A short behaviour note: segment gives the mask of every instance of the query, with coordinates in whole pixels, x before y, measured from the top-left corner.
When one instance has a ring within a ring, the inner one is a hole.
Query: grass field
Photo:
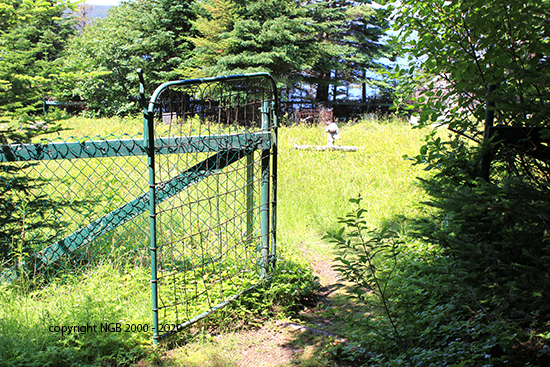
[[[336,229],[337,217],[342,217],[353,208],[347,199],[361,197],[368,212],[366,217],[369,224],[374,227],[398,214],[413,216],[418,210],[418,203],[422,198],[423,192],[416,184],[416,177],[424,175],[420,167],[412,166],[409,161],[403,160],[403,155],[413,155],[417,153],[423,141],[424,131],[411,129],[409,125],[397,119],[380,121],[363,121],[340,126],[341,144],[362,147],[358,152],[294,150],[292,146],[312,144],[325,145],[326,139],[324,131],[317,126],[300,126],[280,129],[280,150],[279,217],[280,241],[284,244],[294,244],[302,242],[308,246],[318,246],[318,250],[325,254],[331,253],[332,249],[320,239],[327,231]]]
[[[298,248],[305,246],[315,252],[326,256],[332,254],[333,247],[322,238],[325,232],[337,228],[337,219],[353,209],[347,199],[361,196],[364,200],[369,225],[375,227],[399,214],[414,216],[419,209],[417,205],[422,198],[422,192],[415,184],[416,177],[425,173],[402,158],[404,154],[413,155],[420,149],[424,132],[412,129],[398,118],[380,121],[351,121],[340,126],[341,144],[362,147],[358,152],[318,151],[294,150],[294,144],[324,144],[326,138],[321,126],[296,126],[279,128],[278,235],[279,257],[293,269],[308,267]],[[0,365],[29,365],[33,363],[57,365],[108,365],[129,363],[146,355],[150,342],[150,333],[74,333],[62,336],[47,329],[51,326],[116,323],[149,325],[151,307],[147,269],[114,262],[104,264],[91,271],[83,278],[69,278],[62,284],[53,283],[44,289],[32,290],[3,285],[0,294],[0,345],[5,346],[0,353]],[[77,117],[63,122],[65,130],[55,134],[57,138],[112,135],[119,137],[124,134],[134,136],[142,131],[141,118],[115,119],[86,119]],[[111,166],[99,166],[89,174],[99,178],[113,173]],[[294,273],[301,274],[299,269]]]

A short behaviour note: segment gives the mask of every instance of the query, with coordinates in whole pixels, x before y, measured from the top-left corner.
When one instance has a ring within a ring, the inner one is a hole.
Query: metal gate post
[[[276,226],[277,216],[276,212],[277,196],[277,168],[278,146],[278,132],[277,109],[277,104],[276,99],[271,103],[272,118],[271,125],[273,133],[272,134],[272,193],[271,220],[271,257],[272,255],[271,264],[272,270],[275,270],[276,254]],[[275,90],[275,99],[276,97],[276,88]]]
[[[254,167],[253,152],[246,155],[246,188],[245,192],[246,198],[245,197],[246,203],[246,239],[247,245],[251,245],[253,234],[253,206],[254,200],[253,196],[254,184]]]
[[[159,337],[158,326],[158,305],[157,282],[157,252],[156,229],[156,201],[155,178],[155,165],[154,156],[155,152],[154,145],[154,135],[152,112],[149,117],[149,121],[148,136],[147,140],[149,149],[148,154],[149,176],[149,188],[150,232],[150,245],[151,267],[151,279],[152,301],[153,333],[153,344],[157,345]]]
[[[157,345],[159,337],[158,328],[158,306],[157,283],[157,252],[156,229],[156,207],[155,172],[155,163],[154,156],[155,152],[154,141],[154,115],[152,107],[149,112],[145,96],[145,86],[142,69],[137,70],[140,83],[139,87],[140,99],[140,103],[143,110],[144,118],[144,147],[147,153],[148,159],[149,187],[150,237],[151,276],[152,309],[153,333],[153,344]]]
[[[148,158],[149,176],[149,187],[150,245],[151,269],[151,281],[152,303],[153,339],[153,344],[157,345],[159,340],[158,321],[158,300],[157,267],[157,254],[156,217],[156,196],[155,163],[155,150],[154,127],[154,119],[153,110],[151,107],[150,110],[147,114],[145,121],[147,128],[145,138]]]
[[[261,242],[261,257],[260,261],[261,271],[261,277],[264,278],[268,275],[269,257],[269,244],[270,240],[269,235],[269,183],[270,169],[269,165],[270,161],[270,149],[263,149],[261,153],[261,195],[260,212],[261,216],[260,220]],[[269,132],[270,130],[269,101],[264,101],[261,108],[261,123],[263,132]]]

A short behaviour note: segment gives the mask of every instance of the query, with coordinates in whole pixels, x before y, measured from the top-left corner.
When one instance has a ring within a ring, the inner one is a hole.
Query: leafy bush
[[[548,335],[542,333],[548,329],[540,318],[536,332],[533,323],[526,325],[525,320],[509,319],[521,310],[524,315],[531,315],[530,321],[536,321],[543,303],[539,303],[539,308],[532,304],[530,312],[518,302],[519,296],[506,295],[505,299],[498,298],[502,292],[494,291],[501,286],[511,286],[511,281],[480,286],[481,279],[476,278],[484,272],[474,266],[480,254],[460,257],[446,247],[438,244],[415,240],[412,236],[426,235],[432,229],[434,237],[443,237],[444,229],[453,227],[443,221],[439,227],[429,227],[427,221],[407,235],[395,229],[403,225],[374,230],[368,228],[364,219],[365,210],[359,206],[339,222],[346,227],[330,235],[339,250],[336,268],[342,276],[353,284],[351,297],[360,300],[370,307],[366,314],[351,313],[344,316],[345,320],[355,331],[348,339],[349,343],[334,345],[330,351],[335,358],[360,366],[479,366],[522,365],[526,362],[541,366],[548,365]],[[496,265],[489,273],[496,274],[500,268]],[[530,294],[526,289],[516,294]],[[521,284],[521,278],[513,285],[517,287]],[[361,200],[353,200],[358,206]],[[464,248],[464,255],[470,251]]]
[[[546,35],[526,31],[546,24],[550,4],[544,0],[513,2],[503,0],[435,1],[429,6],[415,0],[406,0],[401,4],[395,25],[403,30],[399,36],[403,49],[422,60],[421,71],[408,70],[409,77],[423,80],[425,88],[417,91],[412,108],[419,112],[420,126],[439,124],[447,126],[453,135],[446,141],[435,131],[429,134],[415,161],[434,173],[432,178],[423,183],[430,197],[431,214],[416,222],[414,237],[432,246],[449,261],[451,278],[434,277],[438,287],[452,289],[451,300],[441,298],[442,290],[429,291],[430,297],[419,301],[428,312],[431,304],[452,306],[444,312],[462,309],[462,316],[444,321],[453,326],[446,335],[460,336],[460,345],[468,344],[469,356],[461,365],[548,365],[549,273],[548,266],[549,254],[548,233],[550,229],[549,160],[542,154],[548,123],[548,78],[547,51],[543,46]],[[492,139],[487,128],[494,114],[494,124],[511,128],[541,128],[541,135],[523,139],[521,130],[511,130],[511,143],[498,144],[499,135]],[[400,275],[395,278],[401,286],[411,281]],[[491,172],[487,171],[489,154],[492,154]],[[429,350],[429,344],[413,345]],[[411,307],[400,314],[406,314],[416,307]],[[422,289],[429,290],[431,285],[425,284]],[[403,298],[419,299],[416,295]]]
[[[489,184],[479,180],[470,187],[465,186],[451,187],[445,191],[441,191],[439,186],[426,180],[425,186],[433,199],[429,204],[439,209],[419,227],[421,236],[430,241],[439,245],[460,262],[461,271],[465,274],[464,285],[476,289],[472,294],[479,305],[493,313],[503,313],[509,317],[516,319],[524,318],[529,324],[536,317],[544,319],[549,317],[550,287],[550,269],[548,265],[550,258],[550,202],[547,198],[547,192],[517,180],[504,180],[497,184]]]

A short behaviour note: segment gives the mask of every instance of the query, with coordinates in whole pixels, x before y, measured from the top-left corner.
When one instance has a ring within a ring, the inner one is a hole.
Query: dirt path
[[[302,310],[295,320],[276,320],[268,323],[259,329],[223,334],[214,337],[206,349],[203,343],[191,344],[167,354],[167,359],[175,362],[167,365],[213,367],[283,367],[306,366],[310,367],[337,366],[326,358],[326,347],[331,343],[345,342],[343,338],[337,336],[339,323],[330,316],[332,307],[341,303],[342,293],[344,286],[333,269],[331,259],[310,252],[310,250],[302,246],[302,252],[310,261],[314,272],[319,278],[322,287],[319,294],[319,302],[313,307]]]
[[[311,261],[314,272],[319,278],[322,287],[319,294],[319,302],[313,308],[307,308],[300,312],[297,320],[287,321],[278,320],[271,324],[265,326],[255,332],[247,333],[244,338],[254,342],[247,348],[243,350],[237,362],[236,366],[240,367],[257,366],[273,367],[294,366],[326,366],[328,362],[323,355],[323,349],[329,343],[343,339],[334,334],[332,325],[333,321],[325,316],[325,310],[331,307],[333,302],[331,296],[342,287],[338,280],[337,274],[332,270],[330,259],[321,258],[317,255],[316,260]]]

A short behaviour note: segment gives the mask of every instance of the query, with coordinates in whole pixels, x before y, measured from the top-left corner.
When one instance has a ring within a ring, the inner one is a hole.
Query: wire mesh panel
[[[146,160],[143,137],[117,139],[111,138],[91,138],[69,139],[65,141],[44,141],[33,144],[14,144],[2,146],[0,154],[0,183],[2,187],[0,202],[2,208],[0,224],[0,281],[12,282],[23,277],[45,285],[56,279],[82,274],[86,269],[102,263],[142,265],[145,270],[150,255],[145,251],[148,241],[147,223],[148,203]]]
[[[187,326],[227,303],[266,276],[275,259],[274,227],[276,151],[276,93],[274,81],[267,73],[165,83],[155,90],[145,115],[148,125],[149,151],[156,153],[149,158],[150,172],[150,197],[153,201],[150,209],[153,300],[153,327],[155,340]]]

